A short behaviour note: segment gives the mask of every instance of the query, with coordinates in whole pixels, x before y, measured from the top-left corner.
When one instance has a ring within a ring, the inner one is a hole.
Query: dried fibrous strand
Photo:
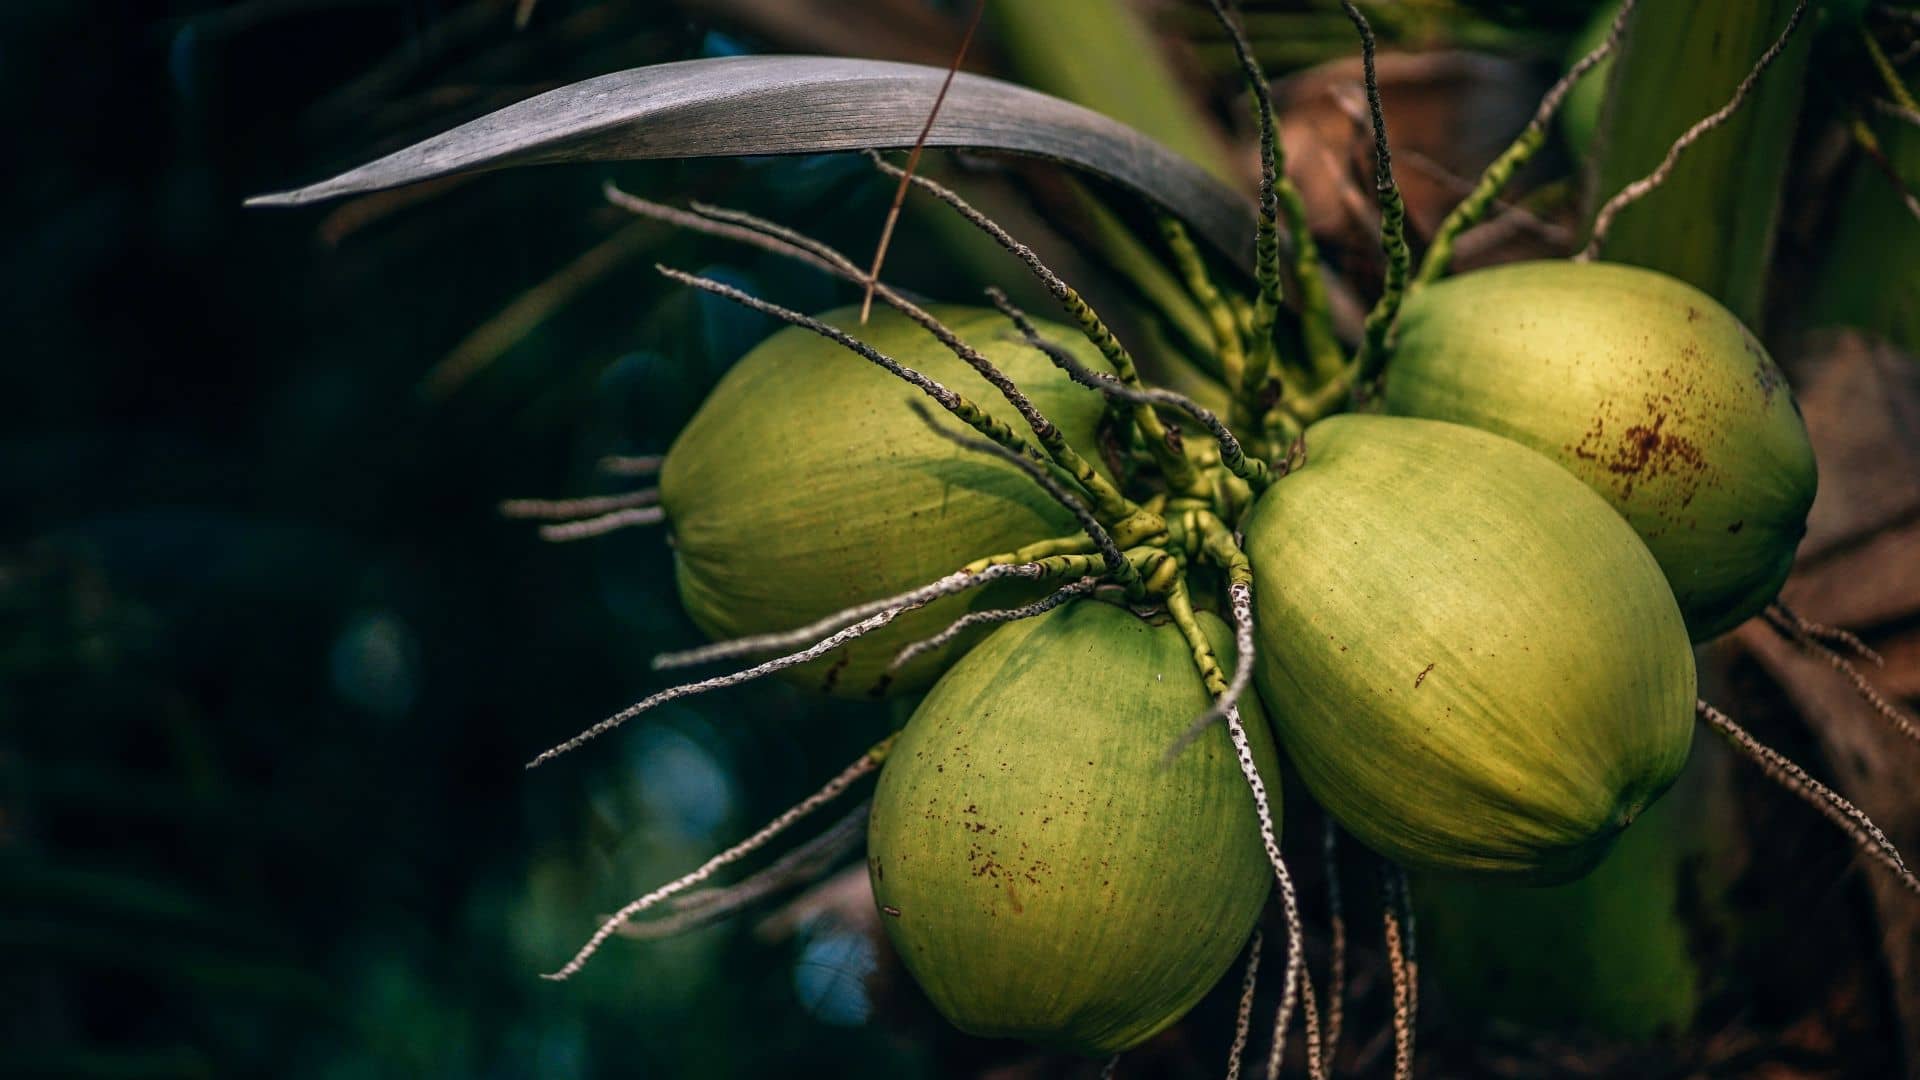
[[[757,851],[799,821],[836,799],[863,777],[878,769],[895,737],[890,736],[849,765],[820,789],[778,816],[746,839],[713,857],[693,871],[636,899],[608,918],[571,959],[559,969],[541,977],[556,981],[564,980],[577,973],[605,942],[630,920],[657,905],[708,880],[717,872]]]
[[[1920,743],[1920,726],[1877,690],[1851,662],[1821,639],[1815,629],[1850,640],[1848,645],[1879,661],[1879,656],[1848,632],[1808,623],[1777,602],[1762,612],[1770,625],[1811,657],[1824,662],[1849,682],[1858,697],[1907,739]]]
[[[551,521],[572,521],[627,509],[652,506],[659,502],[659,492],[656,488],[621,494],[552,500],[534,499],[517,499],[503,501],[498,508],[502,516],[513,519]]]
[[[1242,980],[1241,992],[1236,1013],[1234,1036],[1230,1045],[1226,1070],[1226,1080],[1238,1080],[1242,1072],[1244,1052],[1250,1036],[1252,1012],[1264,940],[1262,932],[1256,927],[1250,936],[1247,947],[1248,957]]]
[[[932,314],[889,287],[875,284],[878,296],[892,308],[914,321],[991,385],[1016,409],[1045,449],[1047,456],[1070,474],[1095,500],[1099,512],[1117,519],[1132,509],[1120,492],[1104,479],[1071,445],[1062,432],[995,363],[965,341]],[[700,216],[752,230],[806,252],[829,264],[839,276],[853,278],[859,274],[849,259],[831,247],[800,232],[744,212],[695,204],[693,210]]]
[[[1089,594],[1100,583],[1098,578],[1087,578],[1072,583],[1037,601],[1023,606],[970,612],[934,635],[912,643],[904,648],[891,660],[888,670],[894,672],[922,656],[944,647],[964,633],[981,626],[1002,624],[1039,616],[1075,598]]]
[[[1498,236],[1523,231],[1554,247],[1562,247],[1570,244],[1570,232],[1564,227],[1547,220],[1522,204],[1495,195],[1489,208],[1497,211],[1480,224],[1490,231],[1498,225]],[[1463,197],[1475,192],[1476,183],[1417,149],[1403,145],[1394,149],[1395,160],[1411,166],[1416,171]],[[1337,107],[1361,130],[1372,131],[1364,91],[1357,95],[1337,88],[1329,91],[1329,100]]]
[[[1305,982],[1303,928],[1291,875],[1281,854],[1266,785],[1257,768],[1250,743],[1238,710],[1235,706],[1226,710],[1225,719],[1231,743],[1254,804],[1261,842],[1276,879],[1287,937],[1282,996],[1276,1011],[1273,1029],[1273,1045],[1269,1059],[1269,1075],[1277,1078],[1293,1010]],[[1317,1036],[1309,1039],[1317,1046]]]
[[[1448,269],[1458,236],[1479,222],[1507,184],[1545,142],[1549,132],[1549,126],[1575,85],[1617,49],[1639,0],[1623,0],[1601,43],[1582,57],[1546,92],[1520,136],[1489,164],[1470,193],[1449,212],[1435,232],[1414,282],[1418,286],[1438,280]]]
[[[1876,98],[1871,102],[1876,111],[1910,125],[1920,128],[1920,111],[1899,102]]]
[[[1854,633],[1845,629],[1809,620],[1779,600],[1774,600],[1765,611],[1770,621],[1783,621],[1799,633],[1844,649],[1878,667],[1885,667],[1885,659]]]
[[[609,180],[603,186],[604,197],[612,204],[633,213],[705,235],[732,240],[806,264],[823,273],[858,281],[858,270],[849,266],[844,268],[813,252],[791,243],[783,242],[757,229],[734,225],[707,214],[696,213],[646,199],[626,192]]]
[[[658,473],[664,462],[664,455],[608,455],[603,457],[595,464],[600,472],[613,476],[638,477],[652,476]],[[614,190],[609,183],[609,189]]]
[[[998,444],[1038,461],[1050,461],[1046,454],[969,399],[928,376],[880,352],[856,337],[814,318],[759,298],[722,282],[662,265],[656,268],[662,275],[820,335],[872,362],[919,389],[947,410]]]
[[[1697,715],[1740,752],[1758,765],[1769,778],[1800,797],[1849,836],[1862,853],[1892,873],[1906,891],[1920,895],[1920,881],[1907,868],[1898,850],[1868,816],[1843,797],[1811,777],[1798,765],[1759,741],[1725,714],[1703,700],[1696,702]]]
[[[1044,262],[1032,248],[1015,238],[990,217],[973,206],[955,191],[925,176],[913,175],[912,182],[943,202],[1021,262],[1049,292],[1114,368],[1119,377],[1131,386],[1140,382],[1132,356],[1087,301]],[[888,162],[878,152],[869,150],[867,155],[877,168],[890,175],[905,176],[904,171]]]
[[[658,524],[666,519],[664,510],[656,505],[619,510],[586,519],[542,526],[539,530],[540,537],[549,542],[570,542],[599,537],[625,528]]]
[[[1082,502],[1038,465],[990,441],[976,438],[946,429],[916,402],[914,408],[935,434],[965,448],[1001,459],[1025,473],[1054,500],[1069,511],[1103,557],[1109,577],[1117,584],[1135,592],[1140,584],[1138,574],[1108,532]]]
[[[813,881],[863,842],[871,801],[856,807],[827,830],[790,851],[773,864],[732,885],[683,893],[672,899],[673,914],[655,920],[625,922],[615,931],[621,937],[643,940],[656,940],[675,936],[712,924],[782,890]]]
[[[530,769],[568,752],[646,712],[668,702],[741,684],[818,659],[849,642],[886,626],[901,615],[939,599],[977,586],[987,575],[959,572],[908,595],[908,601],[885,609],[835,633],[809,647],[733,673],[672,687],[658,692],[600,722],[571,739],[538,755],[526,766]],[[1039,563],[1007,567],[1001,576],[1018,576],[1039,579],[1046,571]]]
[[[1730,99],[1719,109],[1692,125],[1671,144],[1664,158],[1651,173],[1629,184],[1607,200],[1596,214],[1592,231],[1587,244],[1575,258],[1581,262],[1596,258],[1614,221],[1620,212],[1661,186],[1671,174],[1679,159],[1686,150],[1729,119],[1751,95],[1764,73],[1785,50],[1793,34],[1802,21],[1808,6],[1808,0],[1799,0],[1782,31],[1738,85]]]
[[[1112,367],[1120,381],[1131,387],[1142,386],[1134,360],[1130,353],[1087,301],[1053,271],[1036,253],[954,191],[926,177],[915,175],[911,181],[936,197],[1018,259],[1055,298],[1063,310]],[[1167,434],[1152,410],[1136,409],[1133,418],[1147,444],[1157,449],[1164,446]],[[1163,465],[1178,473],[1184,473],[1184,459],[1173,453],[1156,452]],[[891,175],[905,175],[876,152],[867,152],[876,167]],[[1184,474],[1173,477],[1177,484],[1188,479]]]
[[[1142,405],[1170,407],[1185,412],[1208,430],[1220,448],[1222,465],[1252,486],[1256,493],[1272,482],[1272,476],[1265,463],[1246,454],[1240,441],[1217,415],[1186,396],[1166,389],[1127,386],[1111,375],[1093,371],[1078,362],[1065,349],[1041,335],[1028,316],[997,288],[988,288],[987,294],[994,305],[1013,322],[1027,343],[1044,354],[1074,381],[1121,401]]]
[[[694,201],[688,208],[698,217],[741,228],[788,245],[817,259],[829,267],[837,275],[858,281],[861,273],[848,257],[830,245],[798,230],[747,212]]]
[[[918,607],[951,593],[945,590],[955,580],[965,580],[967,588],[982,585],[1010,576],[1037,577],[1036,561],[1020,563],[998,563],[975,570],[962,570],[920,587],[892,596],[852,606],[793,630],[748,636],[714,643],[683,651],[659,654],[651,661],[654,670],[668,670],[781,650],[789,650],[816,642],[825,636],[893,608]]]
[[[1405,293],[1410,257],[1406,236],[1406,206],[1394,179],[1390,151],[1375,63],[1375,40],[1367,19],[1353,3],[1343,1],[1341,5],[1361,36],[1364,82],[1374,142],[1376,199],[1381,212],[1381,246],[1387,262],[1383,293],[1365,318],[1363,340],[1357,360],[1360,380],[1371,378],[1386,361],[1386,339],[1394,324]]]

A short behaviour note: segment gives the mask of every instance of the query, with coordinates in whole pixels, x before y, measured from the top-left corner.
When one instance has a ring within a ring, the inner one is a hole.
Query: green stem
[[[1211,643],[1197,619],[1184,577],[1181,577],[1165,598],[1165,604],[1171,618],[1187,641],[1195,667],[1211,697],[1217,698],[1229,692],[1229,681],[1217,658]]]
[[[1265,349],[1256,339],[1251,361],[1242,343],[1240,324],[1235,312],[1212,281],[1203,258],[1183,224],[1173,217],[1161,216],[1160,223],[1162,233],[1188,291],[1206,315],[1212,332],[1214,348],[1219,360],[1222,379],[1230,389],[1238,387],[1243,400],[1250,402],[1265,378],[1272,350],[1272,337],[1268,336]]]
[[[1227,9],[1225,0],[1208,0],[1216,18],[1230,38],[1252,100],[1259,128],[1261,173],[1259,216],[1256,228],[1256,278],[1259,288],[1255,303],[1252,338],[1255,344],[1272,339],[1282,301],[1282,267],[1279,220],[1284,215],[1294,250],[1293,275],[1309,367],[1319,379],[1337,375],[1344,355],[1333,328],[1331,310],[1315,243],[1308,225],[1305,201],[1285,173],[1284,153],[1280,144],[1268,80],[1236,18]]]
[[[1342,4],[1362,38],[1364,80],[1375,144],[1375,193],[1382,212],[1381,243],[1388,264],[1383,293],[1366,317],[1362,344],[1354,362],[1360,369],[1358,379],[1371,378],[1385,363],[1387,338],[1395,322],[1404,295],[1410,260],[1405,228],[1406,207],[1393,176],[1391,158],[1375,64],[1375,39],[1364,15],[1350,1]]]
[[[976,574],[990,566],[1006,564],[1015,565],[1037,562],[1063,555],[1094,554],[1094,547],[1090,539],[1080,532],[1072,535],[1035,542],[1015,550],[977,559],[962,568],[965,572]]]
[[[1627,0],[1619,8],[1602,42],[1576,62],[1542,99],[1532,118],[1513,143],[1488,165],[1473,188],[1442,221],[1430,243],[1413,283],[1415,290],[1436,281],[1448,271],[1458,236],[1484,219],[1487,212],[1519,169],[1526,165],[1545,142],[1551,121],[1575,85],[1617,48],[1637,0]]]
[[[1234,539],[1233,533],[1218,516],[1208,513],[1199,520],[1203,551],[1211,562],[1225,572],[1230,585],[1253,585],[1253,574],[1249,558]]]

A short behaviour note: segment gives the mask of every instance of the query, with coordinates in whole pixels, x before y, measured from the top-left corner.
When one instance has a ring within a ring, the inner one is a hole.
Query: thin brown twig
[[[866,290],[863,298],[860,320],[864,326],[869,317],[876,284],[910,185],[910,178],[917,168],[927,140],[954,79],[958,72],[984,14],[987,0],[979,0],[931,109],[910,153],[904,176],[897,188],[886,218],[871,266],[866,275]]]

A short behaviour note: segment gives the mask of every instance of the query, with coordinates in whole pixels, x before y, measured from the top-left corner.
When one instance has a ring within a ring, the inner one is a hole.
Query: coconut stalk
[[[1682,898],[1720,893],[1724,883],[1714,879],[1708,806],[1726,793],[1724,754],[1697,752],[1673,790],[1653,805],[1591,874],[1569,885],[1535,888],[1446,877],[1422,878],[1415,889],[1429,947],[1425,971],[1460,1012],[1479,1020],[1508,1021],[1537,1028],[1586,1031],[1635,1042],[1689,1030],[1708,981],[1696,958],[1701,945]]]
[[[1800,33],[1761,79],[1751,98],[1727,122],[1694,144],[1659,188],[1620,214],[1599,252],[1600,258],[1643,266],[1670,274],[1716,297],[1749,326],[1759,327],[1785,176],[1800,108],[1812,34]],[[1645,0],[1633,15],[1613,68],[1592,162],[1592,210],[1658,166],[1676,137],[1725,103],[1787,22],[1795,0]]]

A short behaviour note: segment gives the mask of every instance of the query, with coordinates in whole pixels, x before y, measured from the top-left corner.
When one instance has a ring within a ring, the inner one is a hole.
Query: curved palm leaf
[[[810,56],[752,56],[692,60],[637,68],[578,82],[523,101],[316,184],[248,199],[249,206],[294,206],[456,174],[520,165],[563,162],[811,153],[909,147],[918,136],[946,71],[923,65]],[[1105,178],[1179,218],[1240,267],[1251,267],[1254,205],[1188,159],[1126,125],[1084,107],[1011,83],[966,73],[957,76],[928,138],[928,145],[1007,152],[1057,161]]]

